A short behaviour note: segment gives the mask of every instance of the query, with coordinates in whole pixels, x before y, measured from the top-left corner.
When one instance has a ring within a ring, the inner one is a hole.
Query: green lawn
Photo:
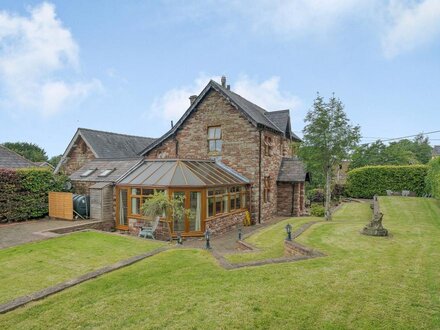
[[[0,250],[0,304],[20,296],[34,292],[116,262],[120,260],[158,248],[162,243],[147,241],[95,232],[81,232],[61,237]]]
[[[260,230],[246,239],[244,240],[259,249],[256,251],[230,254],[225,256],[226,259],[232,263],[237,263],[260,260],[271,258],[284,257],[284,240],[286,237],[286,232],[285,227],[289,222],[292,226],[292,232],[300,228],[304,224],[313,221],[322,221],[322,218],[306,217],[308,218],[299,218],[287,219],[269,227],[264,228]]]
[[[351,203],[340,208],[332,223],[325,222],[314,225],[297,240],[323,252],[328,256],[293,263],[275,264],[227,271],[220,267],[210,253],[202,250],[182,249],[170,250],[120,270],[80,285],[25,307],[0,316],[0,327],[21,329],[36,328],[84,328],[119,329],[123,328],[220,329],[296,329],[324,328],[329,329],[439,329],[440,324],[440,205],[438,201],[413,198],[380,198],[385,227],[393,234],[388,238],[362,236],[358,233],[371,216],[368,204]]]

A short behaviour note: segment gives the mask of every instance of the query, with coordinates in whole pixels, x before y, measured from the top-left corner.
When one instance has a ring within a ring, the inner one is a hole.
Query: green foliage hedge
[[[429,166],[426,178],[425,180],[427,193],[431,194],[433,198],[434,197],[438,199],[440,198],[440,157],[437,157],[429,162],[428,166]]]
[[[415,192],[419,197],[426,193],[425,186],[425,179],[428,169],[428,165],[418,165],[398,166],[386,165],[384,166],[367,166],[355,169],[348,173],[347,184],[346,189],[348,196],[356,198],[371,198],[375,195],[386,195],[386,190],[398,191],[407,190]]]
[[[48,169],[33,168],[31,169],[24,169],[16,170],[0,169],[0,222],[19,221],[45,216],[48,212],[48,191],[63,191],[67,177],[60,175],[55,175]]]
[[[324,217],[325,213],[325,207],[319,204],[312,204],[310,209],[310,213],[312,216],[319,217]]]

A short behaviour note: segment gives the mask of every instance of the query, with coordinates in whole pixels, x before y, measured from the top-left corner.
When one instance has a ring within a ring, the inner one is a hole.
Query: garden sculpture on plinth
[[[362,231],[362,234],[366,235],[375,236],[388,236],[388,230],[384,228],[383,229],[382,221],[383,217],[383,213],[380,212],[379,207],[377,196],[374,196],[373,203],[373,218],[368,225],[365,226]]]

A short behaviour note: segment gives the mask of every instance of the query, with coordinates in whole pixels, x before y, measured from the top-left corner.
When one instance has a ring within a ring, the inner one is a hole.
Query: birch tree
[[[306,124],[303,130],[303,142],[300,148],[300,155],[306,162],[309,167],[319,170],[325,178],[325,216],[326,220],[332,220],[331,207],[331,186],[334,167],[343,160],[348,158],[351,152],[356,146],[360,139],[360,127],[351,124],[344,111],[344,107],[341,101],[333,95],[327,102],[318,94],[314,102],[313,106],[308,112],[304,120]]]

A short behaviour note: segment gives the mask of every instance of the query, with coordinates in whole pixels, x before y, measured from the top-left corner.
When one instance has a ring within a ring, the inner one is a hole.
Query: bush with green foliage
[[[332,197],[334,200],[338,200],[342,197],[346,196],[346,188],[344,184],[334,184],[332,188],[332,194],[331,192]]]
[[[427,175],[425,179],[426,187],[426,192],[432,196],[438,199],[440,198],[440,157],[439,157],[432,159],[428,164],[428,168]]]
[[[310,209],[310,213],[312,216],[319,217],[324,217],[325,213],[325,207],[319,204],[312,204],[311,208]]]
[[[316,189],[310,189],[307,193],[307,197],[312,203],[316,202],[317,203],[323,203],[325,198],[325,194],[323,189],[319,188],[314,188]]]
[[[19,221],[45,216],[48,212],[48,191],[63,191],[67,177],[63,175],[54,175],[50,170],[41,168],[32,168],[30,169],[24,169],[14,170],[0,169],[0,222]]]
[[[419,196],[425,195],[425,179],[428,169],[428,165],[415,165],[401,166],[385,165],[383,166],[367,166],[355,169],[348,173],[346,189],[348,196],[356,198],[371,198],[375,195],[386,195],[386,190],[398,191],[407,190],[415,193]]]

